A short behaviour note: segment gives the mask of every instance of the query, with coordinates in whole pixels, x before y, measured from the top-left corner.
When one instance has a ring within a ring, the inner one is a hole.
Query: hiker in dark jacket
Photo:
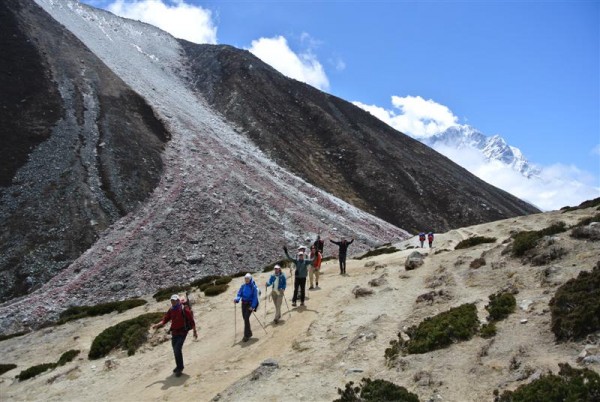
[[[244,342],[248,341],[252,336],[250,321],[250,316],[256,309],[258,305],[258,289],[256,284],[253,279],[251,274],[247,273],[244,278],[244,284],[240,287],[237,296],[234,300],[234,303],[238,303],[241,299],[242,303],[242,314],[244,322],[244,336],[242,340]]]
[[[294,291],[292,301],[292,306],[296,306],[296,302],[298,298],[298,291],[300,288],[300,293],[299,297],[301,302],[300,306],[304,306],[305,296],[306,280],[308,272],[308,266],[314,261],[311,259],[306,259],[304,252],[300,252],[297,254],[297,258],[292,258],[289,254],[286,246],[283,247],[286,257],[294,263],[295,267],[294,286]]]
[[[267,283],[266,282],[266,287],[273,286],[273,289],[271,294],[276,310],[274,320],[274,322],[276,325],[281,317],[281,306],[284,295],[284,292],[286,288],[286,278],[281,269],[280,265],[276,264],[274,267],[274,274],[271,275]]]
[[[338,245],[339,249],[338,256],[340,267],[340,274],[345,276],[346,272],[346,258],[348,246],[354,242],[354,238],[349,242],[343,238],[338,242],[333,240],[329,238],[330,242],[334,244]]]
[[[184,366],[182,351],[182,348],[188,333],[189,329],[193,329],[193,335],[196,340],[197,338],[197,332],[195,323],[191,309],[180,302],[180,297],[175,294],[171,296],[171,307],[167,312],[161,321],[153,325],[152,328],[156,329],[163,326],[168,322],[171,321],[171,326],[169,331],[172,337],[171,340],[173,350],[176,363],[176,367],[173,371],[177,377],[181,376]]]
[[[324,247],[324,241],[320,238],[320,232],[317,236],[317,238],[313,244],[313,245],[319,253],[320,252],[322,256],[323,255]]]

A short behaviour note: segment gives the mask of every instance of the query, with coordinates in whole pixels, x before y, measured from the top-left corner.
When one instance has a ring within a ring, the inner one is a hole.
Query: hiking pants
[[[275,292],[272,292],[271,295],[272,298],[275,306],[275,310],[276,310],[274,319],[278,321],[281,317],[281,308],[283,297],[283,291],[281,290],[280,289],[279,293]]]
[[[316,282],[318,285],[320,273],[320,269],[314,268],[316,267],[311,266],[309,269],[309,275],[310,287],[313,287],[313,280],[316,276]]]
[[[294,290],[292,302],[294,303],[297,301],[298,297],[298,291],[300,288],[300,299],[301,303],[304,303],[305,298],[306,278],[307,277],[301,278],[296,277],[294,281]]]
[[[183,359],[182,348],[186,338],[187,334],[181,335],[173,335],[171,339],[176,365],[176,368],[181,372],[184,368],[184,364]]]
[[[339,256],[340,272],[341,274],[345,274],[346,272],[346,254],[340,254]]]
[[[244,337],[247,338],[251,338],[252,334],[250,322],[250,318],[252,313],[250,310],[251,305],[250,303],[242,302],[242,314],[244,322]]]

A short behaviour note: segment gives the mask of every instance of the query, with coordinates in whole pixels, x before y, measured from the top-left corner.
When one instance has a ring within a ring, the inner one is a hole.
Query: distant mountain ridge
[[[438,134],[424,138],[419,138],[422,142],[434,148],[440,145],[458,149],[471,148],[480,151],[488,161],[498,161],[506,165],[510,166],[513,170],[517,171],[527,178],[532,178],[538,176],[540,172],[539,168],[529,162],[518,148],[508,145],[505,139],[498,135],[487,136],[469,125],[453,126]]]

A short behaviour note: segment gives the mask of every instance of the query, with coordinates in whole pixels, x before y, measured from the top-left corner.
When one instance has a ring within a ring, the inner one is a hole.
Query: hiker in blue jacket
[[[242,340],[244,342],[248,341],[252,336],[250,321],[250,316],[256,309],[259,303],[258,296],[258,289],[256,284],[253,279],[251,274],[247,273],[244,278],[245,283],[239,289],[237,296],[234,300],[234,303],[238,303],[241,299],[242,303],[242,314],[244,322],[244,336]]]
[[[312,264],[313,259],[307,259],[304,252],[300,252],[297,254],[297,258],[292,258],[289,254],[286,246],[283,247],[286,256],[290,260],[295,263],[294,291],[292,301],[292,306],[296,306],[296,302],[298,298],[298,291],[300,288],[300,296],[301,306],[304,306],[305,296],[306,280],[308,272],[308,265]]]
[[[282,271],[280,265],[276,264],[274,268],[274,274],[272,274],[266,284],[266,287],[273,286],[273,289],[271,294],[275,307],[276,311],[274,319],[274,322],[276,325],[281,317],[281,306],[284,295],[284,292],[286,288],[286,278]]]

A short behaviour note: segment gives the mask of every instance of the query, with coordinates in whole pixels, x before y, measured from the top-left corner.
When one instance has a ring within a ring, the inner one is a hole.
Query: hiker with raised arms
[[[194,338],[197,339],[197,332],[195,322],[190,308],[184,306],[177,294],[175,294],[170,297],[171,307],[160,322],[152,325],[153,330],[159,328],[165,325],[167,322],[171,321],[171,326],[169,330],[172,336],[171,341],[175,359],[176,366],[173,371],[177,377],[181,376],[184,366],[182,349],[189,330],[192,329]]]
[[[308,270],[308,265],[312,264],[313,260],[305,258],[304,252],[298,252],[297,258],[292,258],[289,254],[286,246],[283,246],[284,251],[287,258],[293,262],[295,266],[294,283],[294,291],[292,301],[292,306],[296,306],[296,303],[299,297],[300,299],[300,305],[304,307],[306,285],[306,281]]]
[[[340,267],[340,275],[346,275],[346,258],[348,246],[354,242],[354,238],[348,242],[343,236],[340,241],[335,241],[330,238],[329,239],[331,243],[338,245],[339,249],[338,256]]]
[[[242,342],[246,342],[253,336],[250,323],[250,316],[256,309],[259,303],[258,296],[258,289],[256,284],[253,279],[251,274],[247,273],[244,278],[244,282],[241,286],[234,301],[236,303],[242,302],[242,315],[244,322],[244,337],[242,338]]]
[[[275,306],[275,316],[273,321],[276,325],[278,323],[281,317],[281,307],[282,301],[284,297],[284,292],[286,288],[286,278],[281,269],[280,265],[276,264],[274,268],[274,274],[272,274],[266,284],[266,287],[273,286],[271,296]]]

